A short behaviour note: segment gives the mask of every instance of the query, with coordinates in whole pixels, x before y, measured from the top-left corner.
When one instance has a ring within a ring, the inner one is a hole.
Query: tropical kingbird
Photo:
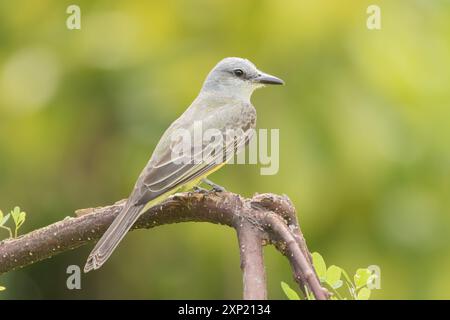
[[[156,147],[148,163],[140,175],[123,209],[100,239],[88,258],[84,269],[85,273],[102,266],[141,214],[182,188],[188,190],[202,182],[212,184],[206,177],[223,166],[228,159],[230,151],[240,151],[248,142],[254,130],[256,122],[256,111],[249,100],[254,90],[267,84],[284,84],[281,79],[262,72],[255,67],[249,60],[233,57],[223,59],[217,64],[208,75],[199,94],[186,111],[166,130]],[[220,144],[225,156],[204,142],[200,147],[202,156],[201,161],[194,161],[193,157],[200,153],[196,151],[182,161],[173,152],[182,141],[174,139],[174,134],[181,129],[192,134],[195,124],[200,121],[204,130],[213,129],[223,133],[230,129],[240,133],[236,136],[234,141]]]

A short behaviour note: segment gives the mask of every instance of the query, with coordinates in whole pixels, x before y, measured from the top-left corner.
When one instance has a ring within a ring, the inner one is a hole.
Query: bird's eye
[[[237,69],[233,70],[234,75],[238,77],[242,77],[244,75],[244,71],[241,69]]]

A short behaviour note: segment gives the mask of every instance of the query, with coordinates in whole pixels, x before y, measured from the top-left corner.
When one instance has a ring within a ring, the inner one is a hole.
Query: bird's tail
[[[136,221],[140,215],[144,205],[134,205],[126,204],[122,211],[113,222],[97,243],[95,247],[90,254],[84,268],[84,272],[88,272],[99,268],[103,265],[126,234]]]

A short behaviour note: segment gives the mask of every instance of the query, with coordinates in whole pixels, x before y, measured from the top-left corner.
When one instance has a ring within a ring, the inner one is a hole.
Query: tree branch
[[[190,192],[174,195],[162,203],[151,208],[139,218],[132,229],[152,228],[160,225],[191,221],[199,221],[227,225],[234,228],[237,232],[239,242],[244,286],[244,299],[266,299],[267,295],[262,246],[266,243],[271,243],[288,258],[293,269],[294,278],[299,284],[302,291],[306,285],[317,299],[328,299],[327,290],[322,288],[312,266],[311,257],[299,227],[294,207],[287,197],[270,194],[261,194],[249,199],[227,192],[210,192],[204,193]],[[0,243],[0,274],[29,265],[98,240],[119,213],[125,204],[125,199],[110,206],[78,210],[75,217],[67,217],[63,220],[16,238],[4,240]]]
[[[243,298],[246,300],[263,300],[267,299],[266,277],[265,272],[263,256],[263,248],[262,244],[263,238],[261,230],[258,230],[254,225],[247,221],[243,221],[237,228],[237,233],[239,242],[241,262],[241,267],[243,274],[243,282],[244,286],[243,291]]]

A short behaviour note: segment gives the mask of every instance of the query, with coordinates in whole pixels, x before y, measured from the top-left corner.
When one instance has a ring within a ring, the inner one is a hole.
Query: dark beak
[[[264,73],[260,73],[254,80],[255,82],[263,84],[280,85],[284,85],[284,81],[274,76]]]

